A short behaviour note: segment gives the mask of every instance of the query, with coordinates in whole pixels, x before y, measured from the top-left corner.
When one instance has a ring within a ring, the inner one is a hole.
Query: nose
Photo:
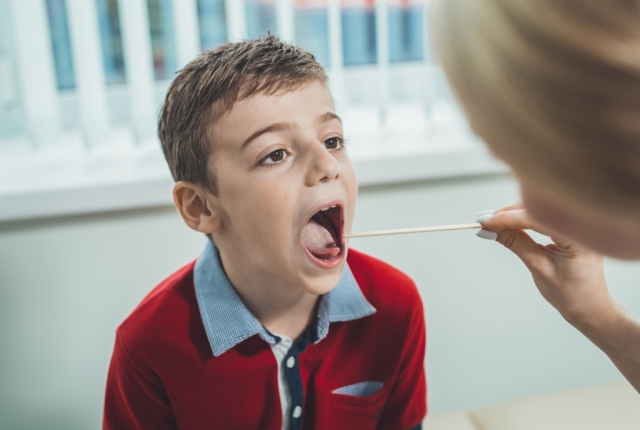
[[[324,183],[329,182],[338,178],[340,174],[340,165],[338,161],[323,145],[323,144],[316,141],[311,146],[308,152],[309,161],[307,174],[306,175],[306,186],[314,186],[320,183]]]

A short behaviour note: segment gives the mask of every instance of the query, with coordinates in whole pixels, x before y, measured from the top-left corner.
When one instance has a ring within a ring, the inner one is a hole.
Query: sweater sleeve
[[[426,327],[423,306],[421,300],[416,290],[416,298],[413,302],[408,317],[405,321],[404,329],[406,330],[405,335],[404,349],[399,371],[386,403],[377,430],[406,429],[419,428],[427,413],[427,402],[425,366],[426,342]]]
[[[167,395],[162,383],[156,375],[149,371],[142,373],[134,365],[120,339],[116,338],[115,348],[112,357],[107,380],[103,421],[103,430],[133,430],[148,429],[161,430],[178,429],[175,421]]]

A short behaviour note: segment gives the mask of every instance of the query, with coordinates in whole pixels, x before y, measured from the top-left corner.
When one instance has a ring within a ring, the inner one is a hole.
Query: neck
[[[240,259],[226,258],[224,253],[219,250],[223,268],[228,278],[245,305],[265,328],[272,333],[286,336],[295,340],[312,322],[316,312],[318,296],[307,292],[298,287],[286,284],[280,279],[273,279],[269,275],[260,273],[253,273],[233,264]]]

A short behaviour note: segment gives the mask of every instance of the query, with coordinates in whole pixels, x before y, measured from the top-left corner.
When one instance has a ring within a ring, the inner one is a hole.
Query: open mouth
[[[311,256],[318,260],[329,263],[338,260],[342,257],[344,246],[344,242],[342,237],[343,219],[343,207],[339,204],[324,207],[313,215],[302,230],[302,241],[305,248]]]

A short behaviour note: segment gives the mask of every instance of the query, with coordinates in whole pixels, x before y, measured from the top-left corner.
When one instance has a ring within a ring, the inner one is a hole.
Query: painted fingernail
[[[485,229],[482,229],[477,232],[476,236],[483,239],[495,241],[498,237],[498,233],[497,232]]]
[[[491,215],[495,214],[496,211],[494,210],[486,210],[479,212],[477,215],[477,217],[479,217],[491,214]]]
[[[488,221],[495,215],[491,213],[486,215],[478,216],[478,217],[476,221],[478,223],[483,223]]]

